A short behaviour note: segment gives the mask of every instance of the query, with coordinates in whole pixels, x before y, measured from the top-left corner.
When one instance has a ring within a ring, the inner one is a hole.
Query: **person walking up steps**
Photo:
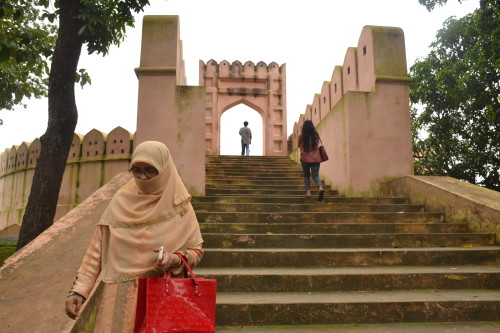
[[[250,128],[246,127],[248,126],[248,122],[246,120],[244,123],[244,127],[240,128],[239,133],[241,137],[241,145],[242,147],[241,156],[244,156],[246,150],[246,156],[249,156],[250,148],[250,147],[252,136]]]
[[[310,185],[310,180],[311,174],[314,181],[319,188],[318,201],[322,201],[324,197],[324,192],[321,181],[318,175],[319,173],[321,158],[319,151],[319,144],[320,138],[311,120],[306,120],[303,125],[301,134],[299,138],[300,158],[303,171],[305,188],[306,188],[305,198],[311,198]]]

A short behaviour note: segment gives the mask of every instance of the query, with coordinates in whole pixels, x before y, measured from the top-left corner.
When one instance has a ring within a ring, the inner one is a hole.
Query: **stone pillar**
[[[135,136],[134,145],[150,140],[160,141],[166,144],[169,149],[175,164],[184,183],[192,195],[204,195],[205,187],[205,87],[179,86],[185,81],[184,64],[182,57],[182,49],[179,30],[179,16],[144,16],[140,66],[135,71],[139,81],[137,128]]]

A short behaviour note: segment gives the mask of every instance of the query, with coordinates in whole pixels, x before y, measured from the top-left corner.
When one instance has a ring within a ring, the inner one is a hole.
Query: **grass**
[[[3,265],[5,260],[9,258],[10,256],[16,252],[17,243],[0,243],[0,266],[2,266]]]

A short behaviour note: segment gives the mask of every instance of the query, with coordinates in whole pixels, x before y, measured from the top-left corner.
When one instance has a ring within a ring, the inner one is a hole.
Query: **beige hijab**
[[[156,168],[160,172],[158,176],[148,180],[142,180],[135,178],[122,187],[114,196],[98,224],[104,226],[109,226],[103,231],[102,254],[102,277],[104,282],[113,282],[126,281],[151,274],[157,256],[152,250],[163,245],[168,252],[177,252],[199,245],[203,242],[197,219],[190,202],[191,198],[178,174],[167,148],[163,143],[155,141],[148,141],[140,144],[135,148],[130,166],[140,162],[146,163]]]

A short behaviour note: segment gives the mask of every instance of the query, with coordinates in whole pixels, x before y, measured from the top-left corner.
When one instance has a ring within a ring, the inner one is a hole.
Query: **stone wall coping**
[[[412,203],[423,203],[427,211],[435,211],[444,212],[446,222],[466,222],[469,230],[475,232],[491,232],[496,234],[496,243],[500,245],[500,192],[488,189],[475,185],[461,181],[452,177],[434,176],[417,176],[410,175],[381,183],[381,190],[385,195],[409,198]]]
[[[75,277],[98,221],[109,202],[118,189],[131,179],[131,174],[124,172],[118,174],[105,185],[95,192],[82,203],[56,222],[44,232],[8,259],[0,269],[0,294],[9,296],[3,300],[0,322],[12,332],[30,332],[35,328],[41,332],[68,332],[75,322],[67,317],[64,312],[64,301]]]
[[[459,180],[451,177],[441,176],[419,176],[410,175],[403,177],[405,178],[414,179],[449,193],[469,202],[485,206],[486,207],[500,211],[500,192],[495,191]]]

